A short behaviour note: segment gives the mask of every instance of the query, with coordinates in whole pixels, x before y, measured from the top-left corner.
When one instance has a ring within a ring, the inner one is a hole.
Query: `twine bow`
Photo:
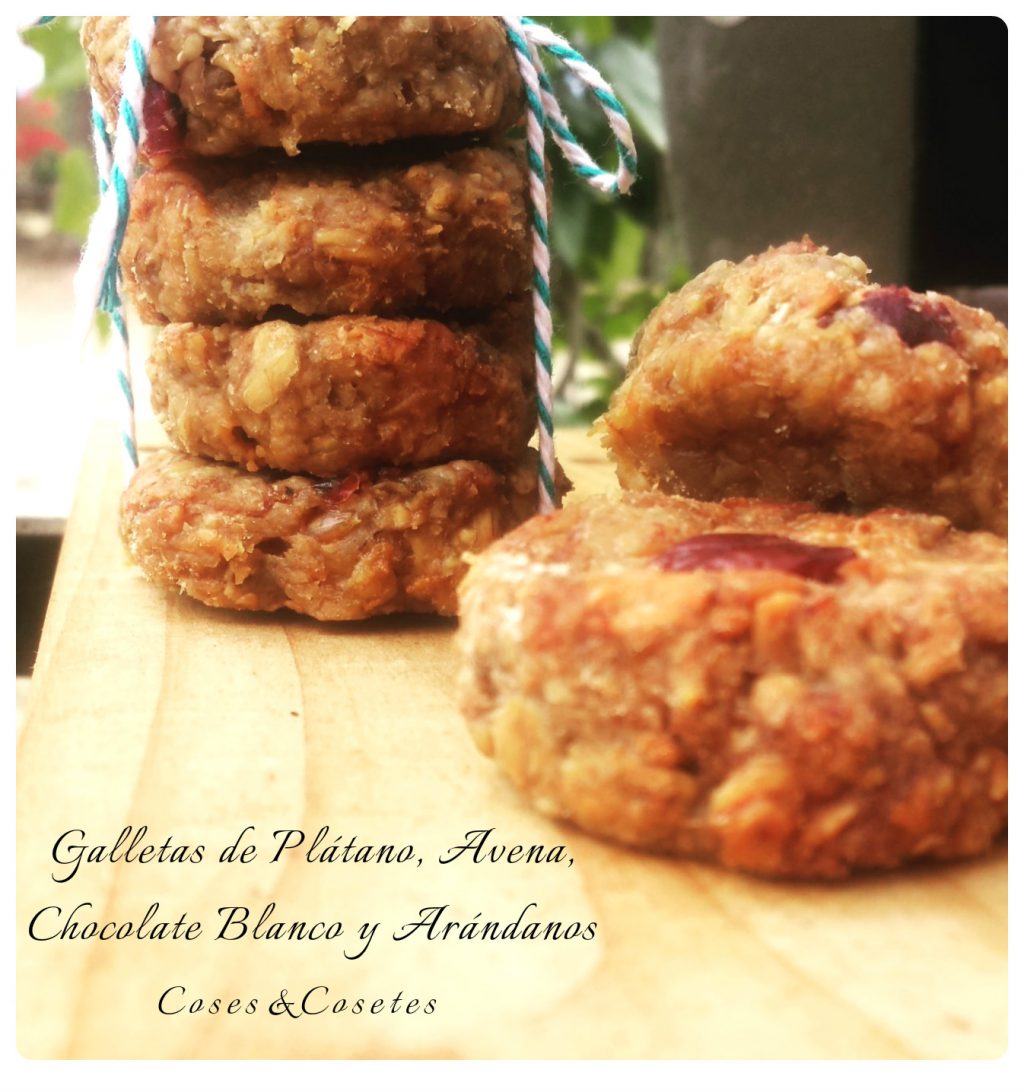
[[[551,345],[552,323],[550,304],[550,245],[548,229],[545,153],[545,129],[549,130],[574,171],[590,185],[609,194],[626,193],[636,177],[636,150],[624,109],[605,80],[569,43],[546,27],[525,18],[504,15],[507,36],[515,52],[527,99],[527,131],[532,230],[534,332],[540,462],[539,511],[550,512],[556,505]],[[601,169],[575,138],[557,101],[537,49],[542,48],[565,64],[594,93],[612,128],[618,154],[618,169],[614,175]]]
[[[525,86],[533,267],[534,334],[540,464],[539,511],[548,512],[557,505],[552,400],[550,264],[544,132],[549,131],[575,173],[592,186],[611,195],[625,194],[637,176],[636,151],[626,113],[608,83],[564,38],[526,17],[501,17]],[[112,145],[98,102],[93,95],[92,126],[101,197],[75,281],[77,343],[84,341],[97,308],[109,314],[123,343],[124,363],[116,372],[126,408],[122,428],[129,476],[138,465],[127,330],[119,287],[118,258],[130,208],[130,193],[142,135],[142,107],[156,17],[132,16],[127,54],[122,76],[120,105]],[[618,166],[614,174],[601,169],[576,139],[556,98],[538,51],[543,49],[573,72],[592,92],[609,121],[618,154]]]

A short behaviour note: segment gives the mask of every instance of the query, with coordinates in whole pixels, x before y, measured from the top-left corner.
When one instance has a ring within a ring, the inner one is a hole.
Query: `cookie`
[[[505,129],[519,117],[522,95],[519,75],[500,20],[492,17],[464,16],[336,16],[268,17],[246,16],[172,16],[159,18],[149,61],[152,78],[144,102],[143,158],[158,162],[180,155],[221,156],[274,146],[296,155],[301,145],[323,141],[362,145],[416,136],[447,136]],[[115,122],[128,37],[128,17],[89,16],[81,33],[92,80],[111,128]]]
[[[525,159],[518,145],[462,148],[426,161],[406,147],[289,160],[268,155],[248,160],[195,161],[147,171],[136,184],[120,260],[128,290],[144,322],[249,323],[261,320],[275,307],[317,318],[356,313],[392,316],[486,308],[529,289],[531,271]]]
[[[144,462],[121,499],[120,533],[132,557],[151,579],[209,605],[240,610],[269,611],[286,608],[324,620],[350,620],[397,612],[456,613],[456,587],[465,570],[465,554],[482,548],[537,510],[537,464],[531,456],[502,472],[480,462],[460,460],[405,473],[394,470],[361,471],[336,480],[253,472],[176,452],[160,452]]]
[[[265,467],[328,476],[372,466],[420,466],[460,458],[502,463],[520,457],[535,428],[532,311],[525,296],[487,314],[481,321],[464,325],[433,320],[342,317],[300,324],[271,320],[252,327],[173,324],[161,329],[148,364],[154,409],[175,445],[191,453],[234,463],[253,471]]]
[[[635,338],[627,376],[599,426],[625,488],[654,488],[710,501],[734,496],[810,501],[829,509],[861,511],[892,505],[944,516],[962,528],[1007,532],[1007,330],[991,316],[944,296],[873,284],[861,259],[829,253],[806,239],[749,258],[738,264],[718,262],[656,308]]]
[[[859,517],[818,512],[807,505],[737,499],[715,504],[649,493],[583,500],[559,513],[531,520],[476,557],[461,590],[461,703],[475,740],[541,811],[628,846],[701,858],[765,876],[833,878],[922,858],[956,858],[984,852],[1005,827],[1007,812],[1007,543],[995,534],[958,531],[942,518],[889,509]]]

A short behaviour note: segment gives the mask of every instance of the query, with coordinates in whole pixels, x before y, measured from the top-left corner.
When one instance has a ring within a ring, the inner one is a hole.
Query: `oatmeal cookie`
[[[144,102],[145,137],[140,153],[152,163],[180,155],[225,156],[261,147],[283,147],[290,155],[312,141],[364,145],[409,137],[466,134],[506,128],[517,119],[521,106],[521,83],[501,22],[490,16],[311,16],[293,17],[219,16],[170,16],[158,21],[149,63],[152,76]],[[90,16],[83,23],[82,38],[93,83],[111,127],[115,122],[128,37],[128,17]]]
[[[175,324],[162,328],[148,364],[154,408],[172,441],[187,452],[235,463],[252,471],[266,467],[327,476],[371,466],[419,466],[461,458],[501,462],[519,458],[535,429],[532,308],[526,296],[493,311],[481,322],[463,325],[432,320],[341,317],[303,324],[272,320],[252,327]]]
[[[861,868],[889,868],[914,858],[956,858],[985,851],[1005,826],[1007,811],[1007,543],[997,535],[961,532],[939,517],[886,509],[860,517],[816,512],[809,505],[735,499],[716,504],[650,493],[583,500],[554,515],[532,519],[475,559],[460,591],[461,703],[477,744],[543,812],[631,846],[716,860],[730,867],[770,876],[833,878]]]
[[[736,495],[812,501],[823,507],[860,511],[890,505],[943,515],[962,528],[1007,532],[1007,330],[990,315],[940,295],[872,284],[860,258],[829,254],[805,238],[736,263],[719,261],[655,309],[635,339],[627,377],[599,426],[626,489],[654,488],[710,501]]]
[[[465,571],[465,554],[480,549],[536,511],[537,479],[535,459],[526,458],[503,472],[479,462],[461,460],[406,473],[394,470],[360,471],[336,480],[255,472],[175,452],[160,452],[145,462],[122,497],[119,528],[130,554],[150,578],[214,607],[269,611],[286,608],[324,620],[350,620],[397,612],[456,613],[456,585]]]
[[[427,309],[442,312],[489,307],[529,289],[531,268],[524,155],[518,145],[464,147],[427,161],[396,147],[287,162],[280,156],[184,163],[146,172],[136,185],[120,260],[126,284],[144,322],[258,322],[273,308],[288,308],[301,315],[324,317],[342,314],[410,315]]]

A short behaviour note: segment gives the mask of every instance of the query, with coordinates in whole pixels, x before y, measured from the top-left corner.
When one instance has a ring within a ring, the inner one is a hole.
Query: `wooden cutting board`
[[[535,815],[474,748],[454,706],[455,623],[417,618],[327,625],[287,615],[249,616],[213,611],[149,584],[126,561],[114,527],[121,472],[113,428],[92,441],[67,532],[18,751],[18,1046],[34,1058],[990,1058],[1007,1046],[1007,872],[1005,848],[982,860],[946,867],[924,867],[832,885],[768,883],[697,864],[645,856],[606,844]],[[567,430],[559,452],[580,493],[614,489],[612,474],[594,441]],[[147,929],[162,921],[187,938],[49,938],[71,923],[139,924],[154,903]],[[560,939],[479,939],[444,925],[491,922],[522,934],[531,921],[562,924]],[[472,860],[470,850],[440,862],[487,830],[484,847],[543,845],[545,861]],[[125,827],[154,859],[103,860]],[[341,935],[272,939],[293,921]],[[393,844],[392,863],[341,859],[348,845],[350,858]],[[254,847],[248,860],[218,860],[234,844]]]

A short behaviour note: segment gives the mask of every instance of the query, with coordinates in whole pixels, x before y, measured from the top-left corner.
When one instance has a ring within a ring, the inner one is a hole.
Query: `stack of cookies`
[[[761,875],[832,878],[921,858],[950,859],[985,852],[1007,826],[1007,330],[990,315],[944,296],[871,283],[860,258],[830,254],[806,238],[735,263],[718,262],[656,308],[636,337],[629,370],[599,427],[615,461],[624,496],[588,498],[549,518],[529,521],[475,559],[461,592],[462,706],[477,743],[544,812],[630,846],[702,857]]]
[[[465,558],[532,514],[536,503],[536,462],[527,445],[534,426],[530,243],[525,151],[502,136],[520,114],[522,86],[499,19],[479,17],[206,17],[161,17],[152,48],[141,157],[150,167],[136,183],[120,260],[126,287],[143,321],[160,325],[148,367],[156,411],[177,449],[147,460],[122,499],[122,534],[132,554],[149,576],[215,606],[268,610],[286,607],[324,619],[350,619],[398,611],[453,613]],[[82,30],[93,82],[113,121],[129,26],[124,17],[89,17]]]

